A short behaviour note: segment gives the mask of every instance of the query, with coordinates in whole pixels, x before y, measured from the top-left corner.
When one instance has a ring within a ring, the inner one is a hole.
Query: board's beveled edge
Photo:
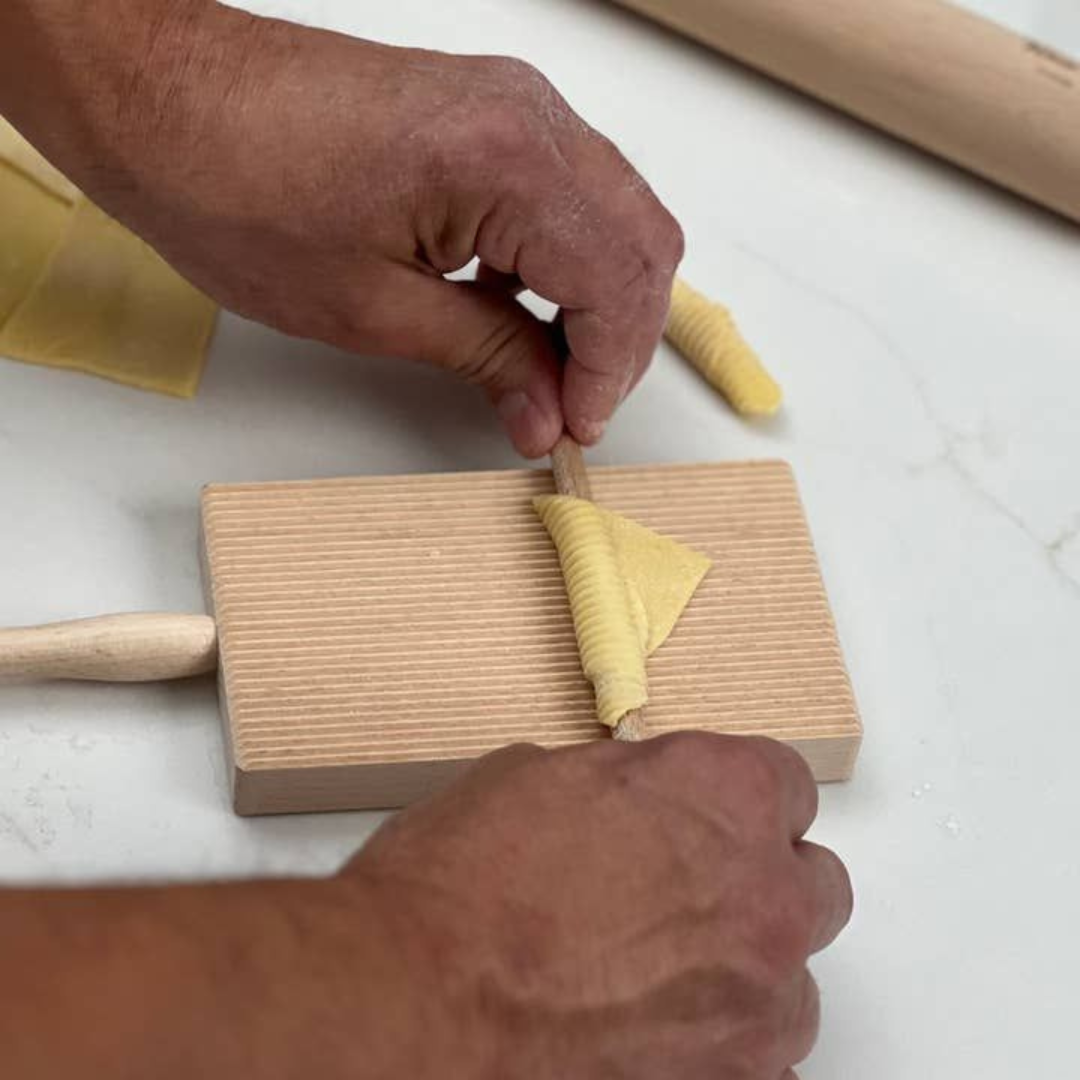
[[[240,812],[237,806],[238,775],[237,752],[229,709],[229,699],[227,687],[227,652],[221,640],[221,626],[218,622],[219,651],[216,677],[219,717],[226,767],[230,780],[230,791],[235,812]],[[200,564],[205,607],[208,614],[217,621],[216,601],[211,565],[210,539],[206,514],[208,494],[213,485],[203,485],[200,492],[199,509],[200,526],[198,539]]]
[[[814,559],[824,592],[824,607],[829,620],[837,650],[838,661],[847,685],[853,714],[853,724],[857,738],[846,774],[838,779],[847,780],[852,777],[865,734],[861,711],[836,618],[832,597],[827,585],[811,519],[796,470],[790,462],[777,459],[777,463],[785,467],[790,477],[794,493],[802,514]]]
[[[452,782],[474,763],[474,759],[449,759],[423,763],[394,763],[306,766],[289,769],[249,770],[238,767],[232,769],[235,812],[241,816],[394,810],[432,794]],[[817,782],[822,784],[845,782],[851,779],[862,741],[861,733],[851,732],[817,739],[782,739],[806,760]],[[356,794],[361,789],[366,793],[362,798]]]

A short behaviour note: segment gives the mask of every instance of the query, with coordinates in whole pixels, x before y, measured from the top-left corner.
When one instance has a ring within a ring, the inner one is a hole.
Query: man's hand
[[[852,898],[846,870],[830,851],[800,840],[816,814],[816,786],[796,753],[766,740],[687,734],[631,746],[610,742],[551,754],[521,746],[493,755],[439,798],[402,814],[373,839],[348,872],[375,883],[432,961],[422,980],[450,1009],[455,1026],[489,1049],[487,1075],[532,1078],[619,1076],[628,1080],[778,1080],[809,1053],[818,1032],[818,991],[806,968],[807,957],[831,942],[850,917]]]
[[[85,6],[68,0],[13,0],[44,58],[23,87],[47,81],[52,108],[0,83],[0,108],[104,208],[145,237],[197,286],[234,311],[285,330],[354,350],[428,360],[483,386],[495,402],[516,447],[530,457],[548,452],[565,424],[582,443],[596,442],[617,405],[646,370],[662,331],[683,240],[678,225],[616,148],[580,119],[540,73],[521,61],[393,48],[250,15],[203,0],[123,0]],[[523,285],[560,306],[568,356],[565,371],[548,326],[530,316],[512,297]],[[476,257],[485,266],[479,284],[451,284],[442,277]]]
[[[609,742],[554,752],[516,746],[483,760],[443,794],[394,818],[340,874],[331,879],[167,888],[0,894],[0,1075],[32,1080],[77,1074],[84,1080],[152,1076],[159,1080],[242,1074],[264,1080],[310,1075],[325,1079],[554,1080],[616,1076],[626,1080],[788,1080],[817,1035],[818,997],[806,958],[830,942],[849,918],[852,897],[846,872],[834,854],[800,839],[815,814],[816,788],[797,755],[769,741],[687,734],[631,746]]]

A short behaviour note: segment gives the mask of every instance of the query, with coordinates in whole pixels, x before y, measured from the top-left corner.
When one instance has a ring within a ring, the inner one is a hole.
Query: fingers
[[[659,306],[655,300],[635,295],[626,299],[626,311],[634,310],[633,317],[611,311],[568,312],[565,323],[569,353],[563,379],[562,404],[567,427],[582,444],[591,445],[601,438],[611,417],[644,372],[658,343],[662,324],[658,316]],[[646,332],[638,334],[626,333],[628,327],[618,325],[630,318],[636,319]]]
[[[777,773],[786,804],[787,824],[790,835],[795,842],[793,849],[800,866],[812,914],[811,953],[819,952],[832,943],[850,920],[854,902],[852,885],[846,868],[837,855],[827,848],[801,840],[815,819],[818,807],[818,789],[808,765],[797,752],[778,742],[762,739],[759,743],[760,749],[767,754],[772,767]]]
[[[474,778],[482,777],[487,780],[494,780],[517,769],[527,762],[548,753],[537,745],[526,743],[517,743],[505,746],[482,757],[470,767],[469,772]]]
[[[454,283],[404,267],[375,298],[368,298],[364,318],[366,338],[387,354],[415,358],[440,366],[484,388],[495,405],[513,445],[524,457],[535,458],[548,453],[565,427],[560,401],[560,366],[548,326],[535,318],[510,296],[491,288],[468,283]]]
[[[506,273],[482,263],[478,266],[476,280],[477,284],[490,288],[494,288],[516,296],[525,290],[525,286],[516,273]]]
[[[799,995],[794,1019],[785,1046],[786,1059],[796,1064],[805,1060],[811,1053],[817,1041],[820,1030],[821,1012],[819,987],[811,974],[807,970],[800,982]]]
[[[810,768],[800,754],[787,745],[768,738],[751,738],[746,741],[763,755],[774,773],[784,806],[784,823],[791,839],[798,840],[806,833],[817,816],[818,806],[818,788]]]
[[[805,884],[810,896],[814,916],[811,940],[811,952],[816,953],[829,946],[848,923],[852,915],[854,902],[852,885],[847,870],[837,855],[828,849],[815,844],[803,841],[795,845],[795,854],[801,865]]]
[[[647,367],[659,341],[667,317],[674,274],[683,252],[681,229],[644,182],[611,145],[580,123],[562,125],[552,140],[552,159],[530,170],[528,182],[518,183],[511,198],[486,218],[477,235],[477,251],[484,263],[506,274],[515,273],[528,288],[562,308],[568,351],[561,401],[567,427],[581,443],[596,443],[615,409]]]
[[[784,785],[787,796],[788,820],[792,839],[798,840],[807,832],[817,817],[819,802],[819,794],[817,784],[809,765],[795,750],[781,743],[774,743],[775,749],[774,761],[784,777]]]
[[[675,268],[681,255],[681,234],[673,220],[647,190],[637,190],[593,207],[595,225],[575,236],[566,229],[538,246],[535,259],[527,249],[520,262],[521,276],[537,292],[562,306],[568,354],[563,380],[562,404],[567,426],[581,443],[596,443],[614,412],[652,360],[667,317]],[[626,184],[625,175],[620,167],[609,183]],[[561,281],[550,280],[553,269],[565,267]]]

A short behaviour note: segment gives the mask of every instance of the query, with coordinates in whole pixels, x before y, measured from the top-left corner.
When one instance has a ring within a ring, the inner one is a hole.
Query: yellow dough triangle
[[[642,708],[648,701],[646,658],[665,642],[710,566],[710,561],[695,551],[590,502],[566,496],[542,496],[533,502],[559,553],[584,672],[595,690],[599,721],[613,729],[627,713]]]

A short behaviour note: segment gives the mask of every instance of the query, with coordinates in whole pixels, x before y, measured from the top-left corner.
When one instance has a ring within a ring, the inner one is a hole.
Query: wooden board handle
[[[615,0],[724,53],[1064,215],[1080,222],[1080,63],[944,0],[631,0]]]
[[[0,630],[0,679],[68,679],[113,682],[152,682],[188,678],[217,669],[217,635],[214,620],[208,616],[140,613],[112,615],[33,627]]]

